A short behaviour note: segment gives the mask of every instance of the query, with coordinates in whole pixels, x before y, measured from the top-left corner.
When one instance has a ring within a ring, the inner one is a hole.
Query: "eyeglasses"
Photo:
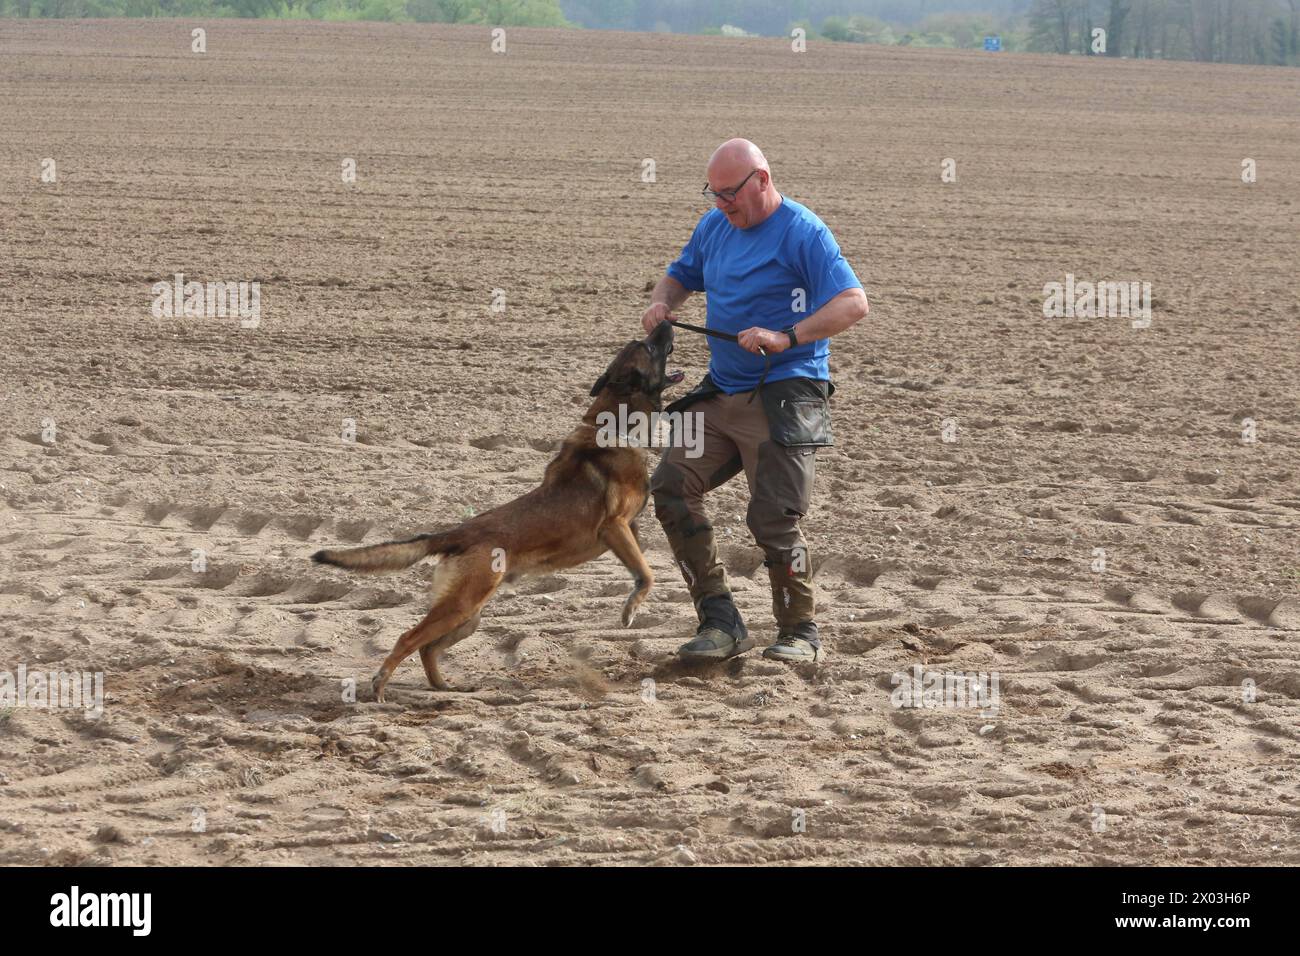
[[[739,185],[732,189],[716,190],[711,189],[707,181],[701,193],[708,201],[713,202],[720,199],[729,203],[734,201],[738,193],[755,173],[759,172],[759,168],[755,168]]]

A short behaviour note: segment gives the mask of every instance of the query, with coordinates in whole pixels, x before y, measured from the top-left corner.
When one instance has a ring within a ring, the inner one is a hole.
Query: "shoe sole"
[[[712,651],[698,652],[679,650],[678,657],[689,660],[714,660],[727,659],[738,655],[753,648],[756,642],[754,638],[746,638],[737,644],[730,650],[719,649]]]
[[[824,655],[820,649],[812,656],[790,656],[774,653],[770,653],[766,649],[762,656],[766,659],[773,660],[785,663],[815,663],[819,662],[823,659]]]

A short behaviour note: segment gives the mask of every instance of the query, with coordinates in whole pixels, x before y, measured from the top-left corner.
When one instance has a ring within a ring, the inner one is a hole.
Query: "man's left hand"
[[[790,347],[789,339],[785,334],[760,327],[752,327],[739,333],[738,343],[741,347],[754,354],[760,354],[760,348],[770,354],[775,354],[783,351]]]

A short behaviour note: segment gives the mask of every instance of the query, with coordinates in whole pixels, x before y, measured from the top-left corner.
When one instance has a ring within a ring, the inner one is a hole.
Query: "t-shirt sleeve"
[[[837,295],[851,288],[862,288],[862,284],[845,258],[829,228],[820,222],[805,233],[797,251],[798,264],[806,284],[809,315],[816,312]]]
[[[683,248],[681,254],[667,269],[667,274],[688,290],[695,292],[705,291],[704,280],[704,264],[701,245],[703,218],[695,228],[690,239]]]

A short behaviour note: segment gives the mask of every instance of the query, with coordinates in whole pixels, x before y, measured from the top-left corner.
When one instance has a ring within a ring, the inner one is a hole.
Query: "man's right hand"
[[[661,323],[673,317],[670,313],[669,307],[666,303],[656,302],[651,304],[644,313],[642,319],[643,329],[647,334],[651,332]]]

